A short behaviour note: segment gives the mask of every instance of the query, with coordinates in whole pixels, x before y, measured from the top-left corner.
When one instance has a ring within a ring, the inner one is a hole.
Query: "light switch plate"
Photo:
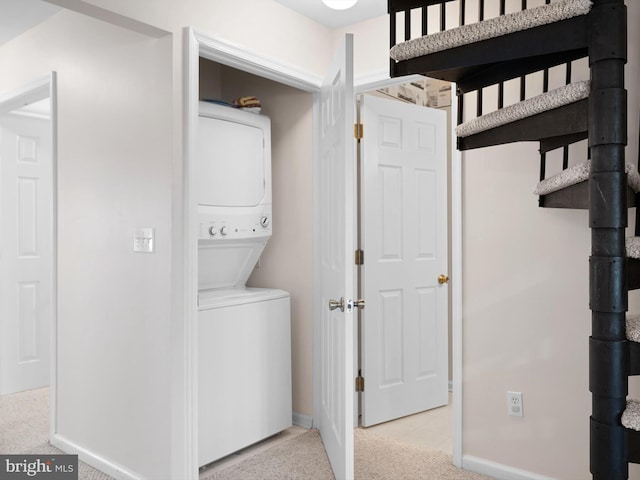
[[[154,228],[143,228],[141,229],[137,229],[134,233],[134,243],[133,248],[134,252],[151,253],[154,251]]]

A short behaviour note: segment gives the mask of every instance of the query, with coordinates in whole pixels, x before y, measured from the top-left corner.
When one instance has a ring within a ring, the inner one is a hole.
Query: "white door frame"
[[[322,78],[310,72],[248,50],[218,37],[207,35],[190,27],[185,27],[186,42],[184,92],[185,103],[184,112],[185,140],[183,189],[185,245],[183,256],[185,264],[185,317],[183,339],[176,339],[175,351],[184,355],[185,375],[185,409],[183,417],[186,438],[185,453],[188,478],[197,479],[197,440],[198,436],[197,413],[197,261],[197,220],[195,208],[190,208],[195,202],[195,174],[191,154],[194,150],[194,121],[198,114],[198,58],[202,56],[210,60],[290,86],[313,94],[314,124],[317,125],[318,99]],[[452,167],[452,245],[451,252],[453,265],[450,273],[453,304],[453,372],[454,405],[453,461],[456,466],[462,467],[462,336],[461,260],[462,246],[461,213],[461,172],[460,153],[453,145],[454,157]],[[389,79],[386,71],[355,80],[356,93],[378,88],[384,83],[390,84],[405,83],[413,77]],[[317,301],[318,294],[316,272],[314,268],[314,352],[318,347],[318,337],[315,331],[318,310]],[[318,178],[315,174],[319,157],[317,134],[313,132],[314,192],[318,189]],[[319,400],[318,376],[315,370],[313,383],[314,421],[316,425]],[[317,209],[314,205],[314,229],[317,229]],[[451,111],[456,111],[456,99],[453,95]],[[318,249],[314,246],[314,263],[319,255]]]
[[[196,176],[192,154],[195,150],[195,124],[198,114],[198,99],[199,57],[201,56],[213,61],[287,85],[314,94],[313,107],[315,112],[318,107],[318,100],[322,78],[297,68],[254,53],[220,38],[204,34],[190,27],[186,27],[184,32],[186,40],[184,95],[186,103],[184,107],[185,143],[183,179],[183,212],[185,239],[183,257],[185,267],[185,318],[183,330],[183,338],[176,339],[175,352],[184,356],[185,378],[183,385],[185,389],[184,402],[185,409],[180,421],[186,441],[184,448],[186,461],[185,470],[186,478],[194,480],[198,479],[198,450],[197,381],[198,377],[197,284],[197,237],[198,227],[195,192]],[[314,163],[317,157],[314,145]]]
[[[451,184],[451,225],[450,254],[452,266],[449,274],[452,299],[452,379],[453,401],[453,463],[457,468],[462,468],[462,360],[462,161],[462,152],[457,149],[456,136],[452,133]],[[389,78],[388,72],[380,72],[362,77],[355,77],[355,96],[377,89],[405,83],[424,78],[419,75],[412,75],[403,77]],[[451,131],[455,133],[456,123],[456,116],[458,100],[456,95],[451,95]],[[454,82],[451,91],[456,92],[456,86]]]
[[[51,240],[52,244],[51,313],[50,338],[50,380],[49,409],[50,413],[49,424],[49,439],[53,438],[57,430],[56,415],[57,407],[56,398],[57,376],[57,284],[57,216],[58,212],[57,195],[57,97],[56,72],[50,73],[37,78],[17,89],[6,92],[0,93],[0,111],[8,112],[21,107],[26,103],[39,99],[50,98],[51,135],[52,189],[52,197],[51,215],[52,225]]]

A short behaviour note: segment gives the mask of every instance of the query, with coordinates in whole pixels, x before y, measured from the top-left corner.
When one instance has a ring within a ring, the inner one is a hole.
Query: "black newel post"
[[[623,0],[594,0],[590,17],[589,40],[589,57],[591,73],[591,93],[589,103],[589,142],[591,150],[592,166],[589,188],[590,192],[589,219],[592,235],[592,248],[590,260],[590,307],[592,311],[592,335],[590,339],[590,390],[592,394],[592,408],[590,442],[590,467],[594,480],[624,480],[628,479],[627,447],[625,429],[619,420],[625,408],[628,389],[628,347],[625,336],[625,315],[628,300],[626,275],[625,230],[627,222],[625,159],[625,146],[627,142],[627,114],[626,91],[624,87],[624,65],[626,61],[626,8]]]

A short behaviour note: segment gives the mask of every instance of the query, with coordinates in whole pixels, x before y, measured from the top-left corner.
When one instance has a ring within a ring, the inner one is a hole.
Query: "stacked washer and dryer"
[[[198,390],[199,466],[205,465],[290,427],[292,423],[290,305],[289,293],[281,290],[246,287],[246,283],[272,233],[271,158],[270,119],[265,116],[207,102],[200,102],[196,147],[198,215],[199,219],[198,262],[198,336]]]

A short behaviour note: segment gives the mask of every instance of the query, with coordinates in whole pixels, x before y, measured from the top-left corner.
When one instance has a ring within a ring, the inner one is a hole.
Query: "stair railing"
[[[446,30],[448,23],[455,23],[449,27],[454,28],[466,24],[468,9],[476,8],[478,13],[477,21],[485,20],[489,14],[485,0],[458,0],[457,22],[451,22],[451,8],[447,9],[447,4],[454,0],[389,0],[389,9],[391,17],[390,26],[390,48],[398,42],[398,28],[401,18],[404,24],[404,42],[412,38],[413,23],[418,16],[413,14],[415,10],[420,10],[419,20],[420,24],[419,35],[426,35]],[[539,178],[542,182],[546,178],[547,168],[547,153],[558,148],[562,148],[562,170],[569,167],[569,145],[546,149],[541,144]],[[479,117],[486,113],[485,88],[479,87],[475,92],[475,115]],[[465,93],[470,93],[459,90],[455,93],[458,97],[457,108],[457,125],[465,122]],[[526,96],[527,77],[523,75],[518,77],[519,83],[517,95],[521,101],[525,100]],[[497,109],[504,108],[504,98],[505,86],[504,82],[498,82]],[[549,68],[544,68],[543,73],[543,92],[547,92],[549,88]],[[566,66],[565,84],[570,84],[572,80],[572,63],[567,61]],[[506,15],[507,0],[499,0],[499,15]],[[527,0],[520,0],[520,10],[525,10],[529,7]],[[428,22],[435,15],[439,16],[439,22]],[[394,71],[395,61],[390,59],[390,71]],[[546,5],[552,0],[545,0]]]
[[[404,41],[412,39],[412,27],[413,11],[420,9],[420,35],[426,35],[446,30],[450,19],[447,10],[447,4],[453,0],[389,0],[389,11],[391,16],[390,27],[390,48],[397,44],[399,17],[403,18],[404,28]],[[463,0],[458,0],[458,21],[452,28],[465,25],[467,8],[470,2]],[[481,116],[484,112],[483,105],[484,101],[483,88],[478,88],[476,99],[476,115]],[[476,0],[479,21],[486,19],[488,14],[488,8],[484,0]],[[457,94],[459,98],[458,105],[457,119],[458,125],[464,121],[463,92],[458,90]],[[498,108],[502,108],[504,101],[504,82],[499,82],[498,87]],[[429,20],[432,14],[438,14],[439,20],[436,30],[430,29]],[[524,100],[526,79],[523,75],[520,79],[520,99]],[[506,0],[500,0],[499,7],[499,15],[506,15]],[[527,6],[527,0],[521,0],[521,9],[525,10]],[[394,71],[395,61],[390,59],[390,71]]]

